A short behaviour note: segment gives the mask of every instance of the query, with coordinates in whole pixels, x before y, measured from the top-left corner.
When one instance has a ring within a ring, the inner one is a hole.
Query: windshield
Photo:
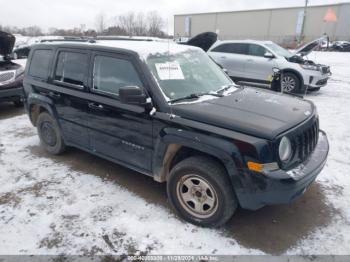
[[[168,100],[175,100],[193,94],[197,94],[215,92],[225,87],[233,84],[232,80],[221,70],[217,64],[211,60],[207,54],[200,50],[187,50],[187,51],[175,54],[158,54],[152,55],[147,58],[147,65],[157,80],[163,92]]]
[[[280,46],[274,43],[269,43],[265,44],[265,45],[278,55],[288,58],[289,58],[294,55],[293,54],[287,50]]]

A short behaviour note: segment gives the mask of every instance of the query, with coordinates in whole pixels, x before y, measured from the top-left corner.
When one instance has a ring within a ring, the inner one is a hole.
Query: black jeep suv
[[[22,83],[24,75],[24,69],[22,65],[12,62],[10,57],[15,41],[15,37],[8,33],[0,31],[0,102],[5,101],[12,101],[17,106],[21,106],[22,104],[21,100],[23,95],[23,90]]]
[[[313,103],[289,95],[235,86],[223,71],[199,48],[168,43],[135,41],[98,41],[70,43],[58,42],[36,45],[30,53],[24,77],[25,106],[31,121],[37,128],[42,146],[51,154],[60,154],[70,145],[110,160],[152,177],[159,182],[167,182],[167,190],[170,203],[183,218],[195,224],[205,226],[218,226],[228,221],[239,205],[243,208],[254,210],[266,205],[290,202],[303,193],[321,171],[326,161],[329,146],[325,133],[320,131],[317,112]]]

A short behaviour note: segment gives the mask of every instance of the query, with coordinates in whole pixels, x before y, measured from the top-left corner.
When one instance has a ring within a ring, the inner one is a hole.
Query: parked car
[[[273,68],[279,68],[283,74],[281,84],[284,91],[294,93],[304,93],[306,88],[311,91],[315,91],[326,85],[330,74],[330,67],[322,64],[318,64],[305,58],[314,48],[318,46],[319,40],[314,41],[304,46],[293,53],[270,41],[244,40],[240,40],[230,41],[217,41],[207,52],[218,64],[227,69],[229,76],[236,81],[248,83],[255,83],[264,84],[268,87],[270,82]]]
[[[5,101],[12,101],[17,106],[22,106],[21,100],[23,96],[23,90],[22,83],[24,75],[24,69],[22,65],[12,62],[10,57],[15,41],[15,37],[12,35],[5,32],[0,31],[0,102]]]
[[[152,177],[155,181],[167,183],[167,193],[171,204],[181,217],[192,223],[203,226],[219,226],[228,221],[239,205],[243,208],[254,210],[267,205],[288,203],[301,195],[314,180],[325,164],[329,148],[326,134],[320,130],[317,110],[313,103],[293,96],[253,88],[237,87],[227,75],[199,48],[169,43],[132,41],[91,41],[87,42],[48,43],[33,46],[29,56],[24,78],[25,108],[33,125],[37,127],[41,144],[51,154],[62,154],[67,146],[76,147]]]
[[[348,52],[350,52],[350,42],[348,41],[337,41],[333,43],[332,48],[333,51]]]

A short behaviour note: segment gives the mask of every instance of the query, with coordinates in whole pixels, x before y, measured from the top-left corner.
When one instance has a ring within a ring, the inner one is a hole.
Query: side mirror
[[[271,59],[275,57],[271,52],[265,52],[264,57],[267,58]]]
[[[141,105],[146,105],[147,101],[147,97],[146,96],[143,92],[141,88],[137,86],[128,86],[124,87],[121,87],[119,90],[119,97],[121,102],[126,104]]]
[[[272,68],[273,73],[278,74],[276,73],[280,73],[280,69],[275,67]]]

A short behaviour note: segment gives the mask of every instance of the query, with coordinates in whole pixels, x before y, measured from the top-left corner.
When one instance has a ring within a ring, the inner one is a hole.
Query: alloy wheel
[[[282,85],[282,90],[288,92],[290,92],[294,90],[296,86],[296,81],[292,76],[286,75],[288,76],[284,76],[282,80],[281,87]]]

